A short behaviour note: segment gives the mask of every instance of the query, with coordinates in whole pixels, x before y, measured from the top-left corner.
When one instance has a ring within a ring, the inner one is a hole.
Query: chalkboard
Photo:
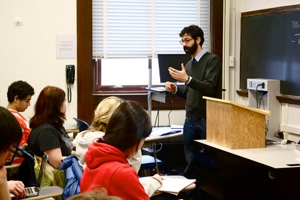
[[[241,47],[240,80],[240,89],[247,89],[247,78],[257,78],[276,79],[281,80],[280,85],[281,85],[280,90],[281,94],[300,96],[300,5],[291,6],[273,9],[262,10],[258,12],[252,12],[242,13],[241,24]]]

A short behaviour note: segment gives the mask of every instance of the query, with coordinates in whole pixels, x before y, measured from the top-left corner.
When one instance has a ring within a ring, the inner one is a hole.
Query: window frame
[[[77,117],[81,118],[89,123],[92,121],[94,110],[100,101],[106,97],[112,95],[118,96],[124,99],[140,102],[140,105],[147,109],[147,93],[137,93],[131,94],[125,93],[116,95],[113,90],[107,94],[94,93],[94,79],[95,81],[94,72],[95,68],[92,55],[92,0],[77,0],[77,95]],[[222,59],[223,37],[222,39],[223,21],[223,0],[211,0],[211,17],[212,15],[211,24],[211,33],[213,33],[211,37],[211,52],[216,54]],[[162,110],[184,110],[185,100],[174,95],[169,95],[166,99],[166,103],[163,104],[153,103],[152,109],[155,110],[159,109]],[[176,101],[176,105],[172,103]]]

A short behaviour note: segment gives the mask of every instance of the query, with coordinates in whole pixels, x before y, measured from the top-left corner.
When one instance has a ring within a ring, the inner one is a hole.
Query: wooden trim
[[[236,90],[237,94],[240,96],[244,97],[248,97],[248,90],[242,89],[238,90]]]
[[[276,98],[279,102],[284,103],[288,103],[293,104],[300,105],[300,96],[286,95],[280,95],[276,96]],[[239,89],[241,90],[236,90],[237,94],[242,97],[248,97],[248,90],[244,89]]]
[[[255,16],[258,15],[274,13],[287,12],[296,11],[300,10],[300,4],[296,5],[288,6],[272,8],[259,10],[246,12],[241,13],[242,18],[245,17]]]
[[[281,96],[276,96],[277,100],[282,103],[288,103],[293,104],[300,105],[300,96],[286,95],[279,95]]]

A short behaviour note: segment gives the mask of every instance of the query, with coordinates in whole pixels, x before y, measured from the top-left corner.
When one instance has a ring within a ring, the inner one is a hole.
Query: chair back
[[[33,154],[32,154],[21,147],[18,147],[18,150],[23,154],[24,158],[24,159],[19,168],[19,180],[23,182],[25,186],[25,187],[36,186],[37,184],[37,182],[34,170],[34,158]]]
[[[73,118],[76,122],[80,132],[88,129],[89,125],[87,122],[81,119],[80,119],[73,117]]]

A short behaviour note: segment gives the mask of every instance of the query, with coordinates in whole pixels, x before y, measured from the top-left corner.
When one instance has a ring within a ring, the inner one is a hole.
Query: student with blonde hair
[[[111,97],[107,97],[100,102],[94,112],[94,115],[92,123],[88,130],[78,133],[76,137],[75,136],[76,148],[76,156],[78,157],[80,165],[84,168],[85,168],[85,163],[84,156],[87,150],[89,144],[93,142],[94,139],[99,138],[103,136],[106,130],[106,128],[111,116],[114,111],[123,101],[122,99],[114,96],[109,96]]]
[[[112,196],[108,195],[106,190],[103,188],[101,189],[99,189],[84,193],[81,193],[77,195],[67,198],[67,200],[122,200],[122,199],[116,196]]]
[[[75,139],[76,145],[76,154],[79,160],[79,164],[83,167],[84,170],[85,166],[84,156],[87,150],[88,146],[95,138],[99,138],[105,134],[106,128],[111,116],[114,111],[123,101],[122,99],[115,96],[109,96],[102,100],[98,105],[94,112],[94,117],[91,125],[89,129],[85,131],[78,133]],[[137,174],[139,170],[141,165],[141,162],[142,154],[140,149],[133,158],[128,159],[129,164],[136,170]]]
[[[86,167],[81,178],[80,187],[81,192],[86,192],[91,191],[100,187],[104,187],[107,191],[109,195],[114,195],[124,199],[137,200],[148,200],[159,187],[161,187],[162,179],[158,174],[149,179],[154,183],[148,192],[139,181],[138,175],[134,169],[130,167],[127,160],[132,158],[142,147],[146,138],[149,136],[152,130],[152,126],[150,118],[146,111],[136,103],[131,101],[124,101],[116,108],[111,117],[108,124],[104,135],[98,139],[94,140],[88,147],[88,150],[85,155]]]
[[[113,113],[116,109],[124,100],[115,96],[111,96],[105,98],[99,103],[94,112],[94,117],[91,125],[88,130],[78,133],[75,139],[76,145],[76,154],[79,160],[80,165],[84,168],[86,167],[85,161],[84,157],[87,151],[88,147],[94,140],[104,136],[109,121]],[[133,167],[138,175],[141,164],[142,154],[140,148],[135,155],[131,158],[127,159],[129,165]],[[148,196],[152,196],[156,189],[160,184],[155,180],[150,179],[142,184]]]

